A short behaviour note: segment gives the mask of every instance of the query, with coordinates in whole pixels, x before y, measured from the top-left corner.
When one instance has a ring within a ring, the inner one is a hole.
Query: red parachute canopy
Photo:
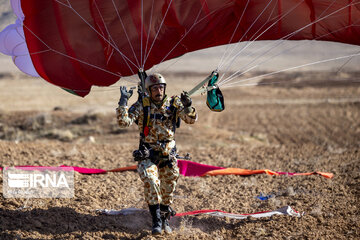
[[[108,86],[118,81],[120,77],[136,74],[139,68],[148,69],[164,60],[171,59],[192,51],[239,41],[258,40],[274,40],[282,38],[294,40],[310,39],[332,41],[360,45],[360,0],[190,0],[45,0],[21,0],[21,7],[25,17],[23,26],[27,45],[34,67],[40,76],[51,83],[72,91],[81,96],[88,95],[92,85]]]

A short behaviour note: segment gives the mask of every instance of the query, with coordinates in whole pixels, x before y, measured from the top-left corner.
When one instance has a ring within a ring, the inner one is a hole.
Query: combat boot
[[[158,204],[154,205],[149,205],[149,209],[152,217],[152,224],[153,222],[152,229],[152,234],[155,235],[160,235],[162,232],[162,222],[160,212],[160,205]]]
[[[170,206],[160,204],[161,217],[162,223],[162,229],[168,234],[172,232],[172,230],[169,224],[169,221],[170,217],[175,215],[175,213],[171,208]]]

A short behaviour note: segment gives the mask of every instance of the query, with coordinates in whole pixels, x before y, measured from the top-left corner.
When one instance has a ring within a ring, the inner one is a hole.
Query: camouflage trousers
[[[140,162],[137,168],[140,177],[144,184],[144,189],[145,199],[148,204],[151,205],[159,204],[160,203],[164,205],[171,205],[173,201],[173,195],[179,175],[179,170],[176,159],[171,160],[173,161],[172,167],[167,166],[160,168],[156,165],[149,159],[147,159]]]

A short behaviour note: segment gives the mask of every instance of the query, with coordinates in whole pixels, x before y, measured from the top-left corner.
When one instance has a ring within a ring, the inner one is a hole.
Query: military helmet
[[[164,84],[166,88],[166,83],[165,79],[162,75],[158,73],[154,73],[154,74],[147,76],[145,80],[145,86],[146,90],[150,93],[150,87],[156,85],[160,84]]]

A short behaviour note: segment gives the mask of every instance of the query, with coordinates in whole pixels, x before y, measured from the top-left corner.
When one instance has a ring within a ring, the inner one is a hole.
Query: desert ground
[[[279,176],[257,175],[245,177],[231,175],[207,177],[180,177],[175,194],[174,209],[179,212],[203,209],[218,209],[233,213],[250,213],[272,210],[288,205],[305,215],[301,217],[279,216],[262,219],[237,220],[207,216],[173,217],[170,222],[174,232],[169,236],[152,237],[150,215],[146,212],[138,215],[116,216],[97,215],[96,209],[121,209],[133,207],[146,209],[141,182],[136,172],[132,171],[99,175],[82,175],[75,172],[75,197],[68,199],[21,199],[0,197],[0,239],[255,239],[358,239],[360,234],[360,150],[360,76],[358,72],[295,72],[261,80],[260,86],[229,88],[223,89],[226,107],[222,113],[210,112],[205,103],[205,96],[194,96],[193,101],[199,113],[198,122],[194,125],[183,124],[177,132],[176,140],[180,155],[190,153],[192,161],[217,166],[295,172],[305,172],[320,171],[333,173],[335,178],[329,179],[319,176]],[[0,166],[34,165],[45,166],[56,166],[65,165],[109,169],[133,165],[132,154],[138,143],[138,134],[136,126],[123,130],[116,125],[115,110],[119,96],[118,85],[106,88],[95,88],[89,96],[83,99],[72,95],[47,83],[40,79],[30,78],[18,73],[5,73],[0,78]],[[168,94],[176,94],[189,89],[204,76],[198,74],[164,73],[169,83]],[[262,201],[256,198],[260,194],[274,194],[272,198]]]

